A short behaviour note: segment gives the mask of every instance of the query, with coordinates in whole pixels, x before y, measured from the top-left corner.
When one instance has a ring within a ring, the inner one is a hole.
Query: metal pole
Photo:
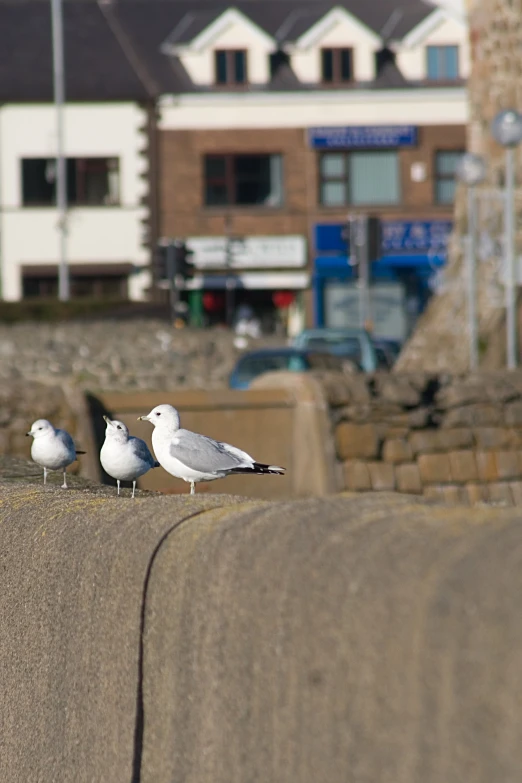
[[[234,316],[235,302],[235,279],[231,273],[233,258],[233,250],[231,230],[231,217],[227,214],[226,223],[226,267],[227,267],[225,288],[226,306],[226,325],[232,329]]]
[[[476,221],[476,201],[475,188],[471,185],[468,189],[468,235],[466,238],[466,253],[468,280],[468,327],[470,359],[470,369],[473,370],[477,369],[479,361],[478,350],[477,295],[476,262],[476,247],[475,243]]]
[[[368,245],[367,216],[359,216],[357,223],[357,240],[359,265],[358,264],[359,274],[360,322],[361,329],[366,329],[370,318],[369,283],[369,268]]]
[[[66,159],[64,155],[64,109],[65,97],[64,74],[64,56],[62,0],[51,0],[52,41],[53,51],[53,76],[54,98],[56,113],[56,133],[57,137],[56,154],[56,203],[58,218],[59,246],[58,294],[60,301],[68,301],[70,297],[70,289],[69,270],[67,260],[67,198]]]
[[[179,291],[177,283],[176,254],[176,247],[175,242],[170,241],[167,247],[166,258],[167,273],[169,284],[169,298],[172,323],[176,320],[178,311],[179,297]]]
[[[506,177],[505,200],[505,254],[506,296],[506,332],[507,366],[511,371],[517,367],[517,334],[518,328],[516,292],[517,288],[515,261],[515,206],[514,202],[515,178],[515,155],[513,147],[507,147],[506,152]]]

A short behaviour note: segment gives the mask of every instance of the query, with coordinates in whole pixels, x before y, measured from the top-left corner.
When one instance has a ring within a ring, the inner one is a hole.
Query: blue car
[[[351,360],[358,364],[364,372],[372,372],[384,366],[379,356],[375,346],[369,333],[363,329],[335,328],[317,328],[304,330],[293,341],[294,347],[303,350],[327,351],[333,355]]]
[[[289,347],[280,347],[282,348],[262,349],[246,353],[239,358],[229,378],[229,385],[230,389],[242,390],[247,389],[255,378],[264,373],[278,371],[303,372],[314,370],[330,370],[343,371],[345,363],[341,358],[315,351],[307,351]]]

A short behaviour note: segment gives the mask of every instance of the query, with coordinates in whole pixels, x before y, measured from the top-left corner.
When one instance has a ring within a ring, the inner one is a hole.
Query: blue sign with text
[[[453,226],[452,222],[444,220],[422,221],[411,221],[390,220],[381,222],[382,234],[382,250],[384,255],[400,252],[414,252],[445,251]],[[315,248],[318,253],[346,253],[347,247],[342,235],[345,224],[341,223],[332,223],[328,224],[315,224]]]
[[[340,149],[410,147],[417,145],[417,126],[386,126],[356,126],[334,127],[320,127],[308,129],[308,137],[310,146],[315,149]]]
[[[433,220],[435,221],[382,221],[382,247],[384,252],[405,251],[445,251],[453,226],[452,221]]]

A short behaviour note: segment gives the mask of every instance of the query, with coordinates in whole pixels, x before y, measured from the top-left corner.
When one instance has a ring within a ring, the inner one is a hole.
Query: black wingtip
[[[155,461],[153,467],[156,468],[161,466],[159,462]]]
[[[76,450],[76,455],[84,455],[88,453],[84,451]]]
[[[254,463],[251,468],[238,468],[232,471],[234,473],[264,475],[270,474],[271,475],[284,475],[287,470],[283,467],[258,463]]]

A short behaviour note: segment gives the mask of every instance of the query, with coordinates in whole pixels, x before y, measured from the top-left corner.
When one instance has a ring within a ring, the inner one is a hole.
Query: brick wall
[[[522,505],[522,373],[496,374],[458,378],[419,374],[392,376],[386,374],[346,377],[335,375],[323,376],[321,383],[328,401],[342,486],[351,491],[397,491],[474,505],[478,502],[496,502],[509,505]]]
[[[310,235],[313,223],[346,218],[346,208],[321,208],[318,204],[318,153],[307,146],[305,129],[289,129],[212,130],[163,131],[160,135],[161,197],[161,233],[174,236],[205,235],[219,235],[224,233],[227,216],[232,216],[232,231],[241,235],[288,234],[292,233]],[[283,154],[285,205],[280,209],[237,207],[205,207],[203,203],[203,155],[213,153],[279,153]],[[449,217],[451,212],[446,206],[438,206],[433,203],[433,167],[436,150],[465,148],[465,129],[460,126],[433,126],[420,127],[418,148],[400,150],[403,203],[399,206],[387,207],[377,211],[384,216],[397,217]],[[426,163],[427,179],[422,183],[411,183],[410,169],[413,162]]]

